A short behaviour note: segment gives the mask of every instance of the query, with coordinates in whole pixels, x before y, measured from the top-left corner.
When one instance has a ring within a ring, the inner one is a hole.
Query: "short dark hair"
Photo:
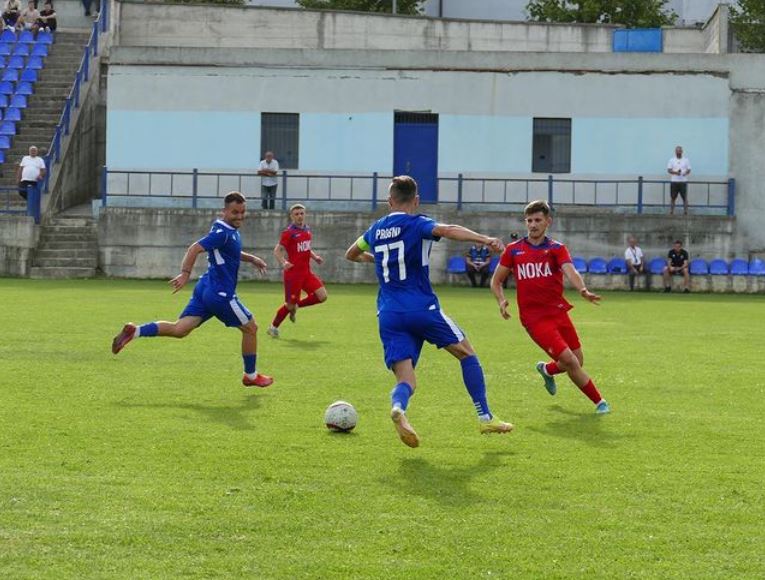
[[[675,239],[674,244],[678,244],[682,245],[682,241],[680,240],[676,240]]]
[[[417,194],[417,182],[412,177],[405,175],[397,176],[392,179],[389,190],[391,196],[396,203],[406,203],[412,201]]]
[[[224,199],[224,206],[228,206],[231,203],[245,203],[246,199],[242,193],[234,191],[227,194]]]
[[[536,200],[531,202],[525,207],[524,212],[525,216],[540,212],[546,216],[550,216],[551,210],[549,204],[543,200]]]

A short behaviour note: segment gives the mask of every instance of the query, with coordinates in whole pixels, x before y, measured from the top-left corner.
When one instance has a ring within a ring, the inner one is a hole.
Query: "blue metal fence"
[[[552,175],[534,178],[485,178],[467,177],[461,175],[440,177],[438,181],[438,203],[459,209],[486,210],[503,210],[525,204],[534,199],[546,199],[553,205],[572,205],[605,207],[627,212],[647,213],[668,207],[670,181],[661,179],[587,179],[559,178]],[[248,199],[261,199],[261,177],[255,173],[204,172],[196,169],[189,171],[133,171],[113,170],[103,166],[100,181],[101,205],[171,207],[218,207],[220,198],[230,191],[241,191]],[[384,193],[392,176],[377,174],[318,174],[281,171],[277,196],[283,210],[292,202],[307,201],[336,210],[374,209],[388,197]],[[735,180],[699,181],[689,183],[689,202],[692,208],[711,214],[733,216],[735,209]]]

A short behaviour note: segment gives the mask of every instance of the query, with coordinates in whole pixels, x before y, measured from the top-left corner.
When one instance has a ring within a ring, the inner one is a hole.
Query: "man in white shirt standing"
[[[262,209],[274,209],[278,182],[276,177],[279,170],[279,162],[275,159],[272,151],[266,151],[264,157],[259,166],[258,175],[262,176],[261,188],[262,204]]]
[[[635,277],[639,274],[645,275],[647,273],[644,260],[644,255],[641,249],[637,244],[637,239],[633,236],[628,237],[628,246],[625,251],[625,259],[627,267],[630,291],[634,290]]]
[[[29,155],[24,156],[17,167],[16,174],[16,178],[19,193],[24,200],[27,200],[29,187],[38,184],[44,179],[46,172],[46,168],[44,160],[38,156],[38,148],[32,145],[29,149]]]
[[[688,215],[687,188],[688,176],[691,172],[691,168],[689,160],[683,156],[683,149],[680,145],[675,148],[675,156],[670,159],[667,166],[667,172],[671,175],[670,192],[671,199],[670,214],[674,213],[675,204],[678,195],[681,195],[684,203],[684,214]]]

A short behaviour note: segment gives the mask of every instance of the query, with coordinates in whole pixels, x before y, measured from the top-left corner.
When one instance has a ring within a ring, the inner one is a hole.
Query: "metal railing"
[[[465,177],[461,174],[453,177],[439,177],[437,203],[463,209],[502,210],[512,206],[523,205],[534,199],[546,199],[552,205],[566,205],[607,207],[640,214],[669,206],[669,180],[638,177],[634,179],[591,179],[557,178],[552,175],[536,178],[487,178]],[[105,207],[111,203],[130,206],[208,207],[218,203],[219,199],[232,190],[240,191],[248,198],[261,199],[261,176],[254,173],[187,171],[129,171],[108,169],[105,165],[101,172],[100,187],[101,205]],[[278,177],[277,201],[283,210],[293,201],[307,201],[326,204],[333,209],[374,209],[387,198],[385,191],[392,176],[378,174],[318,174],[294,172],[283,170]],[[703,208],[706,213],[735,216],[735,179],[724,180],[689,182],[689,205],[696,209]]]
[[[38,225],[40,222],[40,208],[41,188],[38,184],[27,187],[27,198],[25,203],[21,198],[18,187],[4,187],[0,188],[0,214],[30,215]]]

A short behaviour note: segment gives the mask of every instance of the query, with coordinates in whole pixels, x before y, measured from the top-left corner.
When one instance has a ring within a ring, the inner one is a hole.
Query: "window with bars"
[[[533,118],[533,149],[532,172],[549,173],[570,173],[571,167],[571,119],[559,118]]]
[[[299,169],[299,113],[261,113],[261,158],[262,160],[266,151],[272,151],[281,169]]]

